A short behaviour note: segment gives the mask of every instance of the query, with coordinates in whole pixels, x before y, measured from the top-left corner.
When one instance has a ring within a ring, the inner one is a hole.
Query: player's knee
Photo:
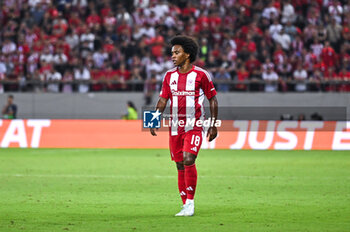
[[[176,162],[177,169],[180,170],[184,170],[184,162],[182,161],[180,162]]]
[[[187,166],[192,165],[195,163],[195,157],[194,155],[189,153],[190,154],[184,154],[184,159],[183,164]]]

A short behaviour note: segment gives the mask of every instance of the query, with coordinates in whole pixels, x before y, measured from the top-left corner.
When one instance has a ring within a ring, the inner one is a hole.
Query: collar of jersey
[[[192,67],[188,72],[184,73],[179,72],[179,68],[177,66],[177,71],[179,75],[184,75],[189,73],[194,70],[195,66],[196,65],[192,65]]]

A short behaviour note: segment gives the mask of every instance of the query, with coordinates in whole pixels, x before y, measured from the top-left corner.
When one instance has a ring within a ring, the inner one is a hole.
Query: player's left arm
[[[216,119],[217,121],[218,111],[218,102],[216,96],[213,96],[213,97],[209,99],[209,103],[211,116],[211,121],[214,122],[210,125],[214,125],[209,128],[207,133],[207,137],[209,137],[209,142],[213,140],[217,137],[217,128],[215,125]]]
[[[215,123],[217,119],[218,113],[218,102],[216,97],[217,93],[213,84],[212,79],[209,73],[205,71],[202,79],[201,80],[201,86],[203,90],[205,95],[209,101],[210,110],[211,116],[211,125],[214,125],[209,128],[207,133],[207,137],[209,137],[209,142],[213,140],[217,137],[217,128],[215,127]]]

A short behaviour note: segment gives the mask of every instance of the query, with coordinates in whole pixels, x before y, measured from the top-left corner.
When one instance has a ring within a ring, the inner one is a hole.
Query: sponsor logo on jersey
[[[175,79],[170,85],[176,85],[177,84]]]
[[[191,150],[195,152],[197,152],[197,147],[194,147],[189,150]]]
[[[195,91],[172,91],[172,95],[175,96],[195,96]]]

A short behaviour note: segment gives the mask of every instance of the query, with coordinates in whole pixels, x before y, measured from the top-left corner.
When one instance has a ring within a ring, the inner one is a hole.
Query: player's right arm
[[[166,107],[168,99],[170,98],[170,89],[168,81],[168,73],[167,71],[163,80],[162,87],[158,101],[156,106],[156,110],[157,110],[161,113],[163,113]],[[150,133],[154,136],[156,136],[157,135],[154,129],[155,128],[150,128]]]
[[[166,107],[168,99],[161,97],[159,97],[156,107],[156,111],[157,110],[161,113],[163,113]],[[156,132],[155,132],[154,128],[150,128],[150,132],[153,136],[157,136]]]

